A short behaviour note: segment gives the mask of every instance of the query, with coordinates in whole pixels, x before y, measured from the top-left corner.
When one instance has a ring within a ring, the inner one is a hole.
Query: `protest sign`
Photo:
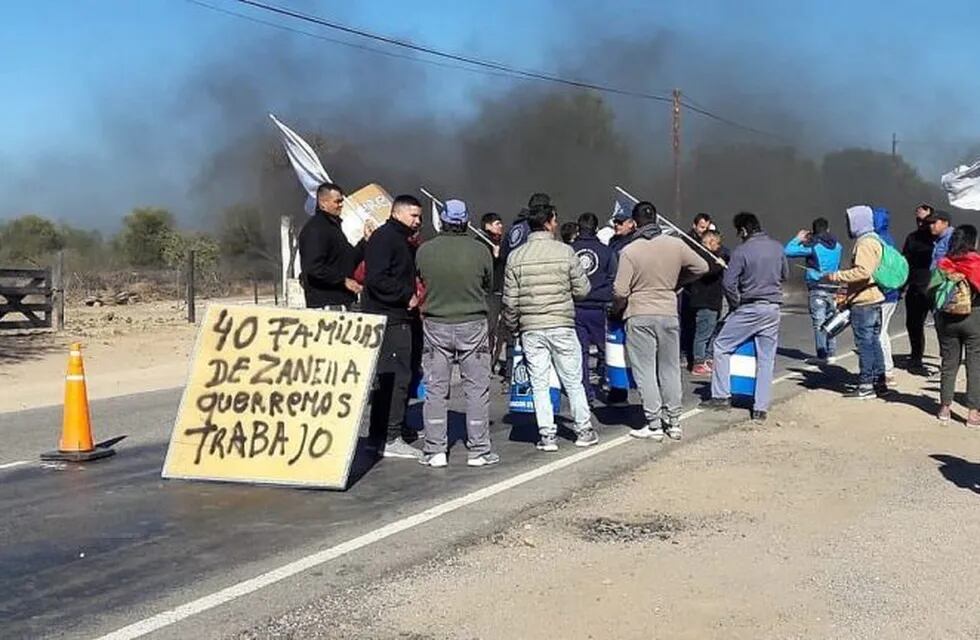
[[[325,488],[345,488],[364,409],[373,380],[376,361],[385,328],[384,316],[314,310],[290,310],[272,307],[210,305],[201,326],[188,379],[173,430],[162,476],[172,478],[281,484]]]

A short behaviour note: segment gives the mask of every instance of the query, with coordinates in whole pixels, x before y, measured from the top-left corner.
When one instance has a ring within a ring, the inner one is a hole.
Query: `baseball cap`
[[[465,224],[468,220],[468,212],[464,201],[456,199],[450,199],[445,202],[445,205],[440,212],[440,220],[450,224]]]
[[[950,223],[951,221],[950,215],[948,212],[941,210],[936,210],[925,219],[925,223],[930,223],[940,220]]]

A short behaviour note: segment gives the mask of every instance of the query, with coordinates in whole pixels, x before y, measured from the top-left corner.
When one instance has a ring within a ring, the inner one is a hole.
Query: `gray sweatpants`
[[[629,318],[626,323],[626,352],[640,395],[647,424],[652,428],[660,427],[662,420],[676,425],[679,421],[682,411],[682,391],[680,357],[680,330],[679,319],[675,316],[642,315]]]
[[[424,429],[424,452],[428,454],[446,452],[448,444],[447,431],[447,402],[453,365],[458,364],[460,368],[461,384],[466,400],[467,446],[471,457],[490,452],[489,406],[490,360],[487,319],[454,324],[425,319],[423,325],[423,345],[422,360],[426,397],[423,409]]]

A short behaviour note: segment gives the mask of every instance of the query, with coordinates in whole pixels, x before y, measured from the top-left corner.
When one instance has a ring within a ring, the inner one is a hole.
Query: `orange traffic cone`
[[[94,443],[90,421],[86,384],[80,343],[72,343],[70,350],[66,379],[63,421],[63,429],[58,450],[41,454],[41,460],[51,460],[81,462],[96,460],[114,455],[115,451],[110,446],[98,446]]]

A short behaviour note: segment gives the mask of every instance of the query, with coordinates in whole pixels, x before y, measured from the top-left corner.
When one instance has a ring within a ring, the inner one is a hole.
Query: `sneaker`
[[[842,394],[844,398],[862,400],[872,399],[876,397],[875,389],[869,385],[860,385],[855,388]]]
[[[937,417],[940,423],[948,423],[951,418],[951,407],[948,405],[942,405],[937,413]]]
[[[575,446],[584,448],[598,444],[599,440],[597,432],[593,428],[589,428],[578,433],[575,442],[574,441]]]
[[[500,462],[500,458],[498,454],[491,452],[487,452],[487,453],[475,456],[470,456],[467,461],[467,466],[474,467],[479,467],[493,465]]]
[[[386,458],[393,458],[412,459],[421,461],[423,457],[422,451],[405,442],[403,438],[399,437],[392,441],[385,444],[381,455]]]
[[[418,460],[421,465],[436,468],[446,467],[448,464],[447,454],[443,452],[438,453],[428,454],[423,454],[421,458]]]
[[[668,424],[665,430],[666,435],[671,439],[676,441],[682,439],[682,430],[679,424],[674,423],[672,424]]]
[[[880,398],[885,398],[891,395],[895,391],[886,384],[876,384],[874,388],[875,395]]]
[[[706,410],[727,411],[731,409],[731,398],[708,398],[710,399],[702,400],[699,404],[699,408]]]
[[[921,363],[913,363],[908,366],[908,372],[913,375],[924,377],[928,377],[930,374],[930,370]]]
[[[980,429],[980,411],[975,409],[971,409],[968,414],[966,425],[968,428],[975,429]]]
[[[629,432],[629,436],[639,439],[651,439],[657,442],[663,441],[665,433],[663,429],[659,426],[657,426],[652,428],[648,425],[640,429],[634,429]]]
[[[768,415],[767,411],[757,410],[751,410],[751,420],[756,423],[764,423],[768,420]]]
[[[704,363],[698,363],[692,368],[691,373],[694,376],[702,376],[700,377],[710,376],[712,372],[710,368]]]
[[[558,452],[558,445],[557,440],[554,436],[550,438],[543,438],[538,442],[536,446],[537,450],[544,452]]]

